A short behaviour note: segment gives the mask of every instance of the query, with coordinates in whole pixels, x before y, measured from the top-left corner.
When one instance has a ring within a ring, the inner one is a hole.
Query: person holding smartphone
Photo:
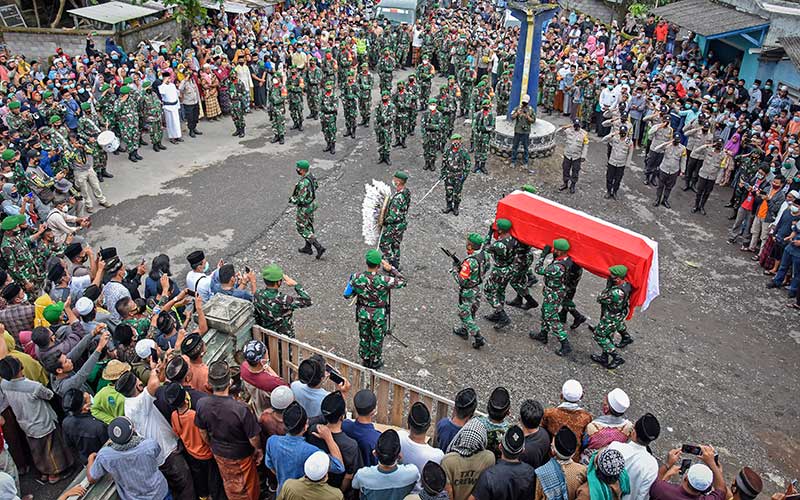
[[[706,500],[723,500],[727,499],[725,480],[713,447],[709,445],[702,445],[693,449],[686,447],[669,450],[666,461],[659,469],[658,479],[654,482],[650,489],[650,500],[698,500],[702,498]],[[701,462],[691,465],[683,475],[680,483],[670,483],[669,479],[678,475],[681,469],[680,461],[685,450],[696,452]]]

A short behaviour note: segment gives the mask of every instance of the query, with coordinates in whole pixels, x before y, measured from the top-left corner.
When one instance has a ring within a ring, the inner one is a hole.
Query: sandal
[[[764,270],[763,273],[766,276],[773,276],[777,273],[770,270]]]
[[[787,309],[788,308],[792,308],[795,309],[800,310],[800,305],[799,305],[796,303],[790,303],[786,304]]]

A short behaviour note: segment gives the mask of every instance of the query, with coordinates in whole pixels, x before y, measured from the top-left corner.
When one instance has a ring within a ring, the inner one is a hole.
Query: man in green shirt
[[[343,493],[338,489],[327,484],[328,473],[330,465],[330,461],[329,457],[325,452],[317,451],[307,458],[304,465],[304,477],[299,479],[289,479],[283,485],[276,500],[303,500],[307,499],[326,500],[339,500],[343,499]]]

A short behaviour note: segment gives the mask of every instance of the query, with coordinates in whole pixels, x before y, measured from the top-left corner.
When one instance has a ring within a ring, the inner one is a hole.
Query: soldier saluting
[[[359,273],[351,278],[350,285],[352,292],[356,297],[356,319],[358,323],[359,335],[359,355],[364,366],[373,369],[380,369],[384,364],[382,357],[382,348],[383,340],[389,329],[389,297],[391,289],[402,288],[406,285],[406,280],[394,266],[382,258],[381,252],[371,248],[365,255],[367,270]],[[386,274],[379,274],[381,267]]]
[[[326,250],[317,240],[315,234],[313,225],[314,219],[314,213],[317,208],[316,197],[316,191],[318,183],[314,176],[308,172],[310,167],[308,160],[301,160],[296,163],[295,169],[300,178],[295,187],[289,203],[296,206],[296,230],[305,241],[305,247],[298,249],[299,252],[310,255],[313,253],[312,246],[317,252],[316,258],[318,261]]]
[[[597,298],[597,302],[601,304],[601,317],[596,327],[588,327],[593,333],[593,338],[602,350],[601,354],[592,354],[590,359],[609,369],[613,369],[623,364],[625,360],[616,352],[616,347],[623,348],[632,343],[634,339],[628,334],[625,324],[625,319],[628,313],[630,297],[632,290],[632,285],[624,279],[629,271],[625,265],[617,265],[609,267],[609,276],[606,287]],[[621,342],[615,346],[612,335],[617,332],[621,335]]]
[[[460,265],[454,265],[450,271],[459,287],[458,315],[462,325],[453,329],[453,334],[466,339],[472,334],[473,338],[472,347],[478,349],[486,343],[480,333],[480,329],[474,320],[480,304],[481,285],[487,267],[485,254],[481,250],[483,243],[483,239],[478,233],[470,233],[467,238],[466,249],[467,255]]]
[[[529,337],[546,345],[549,339],[548,334],[552,334],[557,337],[562,346],[555,353],[561,357],[573,352],[559,314],[562,307],[566,293],[565,280],[572,261],[567,254],[570,247],[569,242],[565,239],[555,239],[552,248],[554,258],[550,264],[545,265],[545,259],[551,251],[550,245],[545,246],[536,265],[535,272],[544,277],[543,300],[541,307],[541,329],[538,334],[530,333]]]
[[[254,312],[255,322],[262,327],[292,338],[295,337],[293,322],[293,313],[296,309],[308,307],[312,305],[310,297],[305,291],[301,285],[289,277],[284,275],[283,271],[277,264],[270,264],[262,270],[262,278],[265,282],[266,288],[256,292],[254,299]],[[297,296],[287,295],[279,290],[282,283],[294,287]]]
[[[379,248],[385,258],[391,265],[400,270],[400,247],[404,233],[407,227],[407,214],[410,207],[411,195],[410,190],[405,187],[409,176],[406,172],[398,170],[394,173],[392,181],[397,191],[389,199],[379,244]]]

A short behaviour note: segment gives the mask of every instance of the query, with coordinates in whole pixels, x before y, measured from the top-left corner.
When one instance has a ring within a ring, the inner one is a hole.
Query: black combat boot
[[[326,142],[326,148],[322,151],[324,152],[328,152],[330,150],[331,146],[330,142]]]
[[[152,145],[152,149],[156,152],[160,152],[161,151],[157,143],[155,143]]]
[[[311,244],[307,239],[303,248],[299,248],[297,252],[310,255],[314,253],[313,252]]]
[[[343,137],[349,137],[350,133],[349,129],[346,129],[345,134],[344,132]]]
[[[133,153],[139,161],[140,160],[144,160],[144,158],[138,153],[138,149],[135,149],[133,152]]]
[[[140,137],[140,145],[146,146],[150,144],[149,143],[145,141],[143,137]]]
[[[495,330],[499,330],[503,328],[511,323],[511,321],[507,314],[504,310],[500,310],[498,318],[494,326],[493,326]]]
[[[669,202],[667,197],[665,197],[662,202],[662,204],[665,208],[670,209],[671,209],[671,206]]]
[[[484,319],[494,322],[498,321],[500,317],[500,311],[494,311],[494,312],[488,315],[484,315]]]
[[[283,135],[282,134],[279,138],[279,144],[283,145],[285,142],[285,136]],[[242,133],[240,136],[240,137],[244,137],[245,136],[244,129],[242,129]]]
[[[523,304],[523,297],[518,294],[517,294],[515,298],[509,302],[507,302],[507,305],[512,307],[521,308]]]
[[[274,144],[279,142],[280,138],[278,135],[275,135],[270,142]],[[239,129],[239,133],[237,134],[240,138],[241,136],[241,129]]]
[[[107,172],[106,168],[103,168],[101,171],[101,177],[108,178],[112,178],[114,177],[111,173]]]
[[[377,163],[378,164],[384,163],[385,162],[385,158],[384,155],[380,155],[379,160]]]
[[[473,340],[472,345],[473,348],[478,349],[482,346],[486,344],[485,338],[480,335],[481,334],[476,334]]]
[[[405,149],[407,147],[406,144],[406,138],[403,138],[401,142],[401,147]]]
[[[569,187],[567,182],[563,182],[563,183],[559,188],[558,190],[560,191],[564,191],[568,189],[568,187]]]
[[[468,337],[468,333],[465,327],[461,326],[456,328],[454,327],[452,331],[453,334],[462,338],[467,339]]]
[[[532,332],[529,333],[529,337],[530,339],[538,341],[544,344],[548,344],[549,338],[547,334],[541,331],[540,331],[536,333]]]
[[[391,160],[388,154],[387,155],[385,158],[385,163],[390,166],[392,165]]]
[[[453,215],[458,216],[459,214],[459,202],[455,202],[453,205],[453,209],[452,211]]]
[[[604,197],[604,199],[611,199],[613,195],[612,194],[609,190]]]
[[[443,210],[442,208],[442,213],[445,214],[449,213],[453,211],[453,207],[451,203],[449,202],[447,202],[446,206]]]
[[[230,135],[234,137],[240,136],[239,135],[240,131],[241,130],[237,127],[233,134]],[[274,140],[271,142],[275,142]]]
[[[521,307],[523,310],[527,310],[535,308],[539,306],[539,303],[529,294],[524,297],[525,299],[525,303],[526,304]]]
[[[196,134],[194,130],[192,129],[189,130],[189,135],[191,138],[195,138],[196,136]]]
[[[572,181],[574,182],[571,182],[569,189],[570,194],[575,194],[576,190],[576,182]]]
[[[621,338],[620,342],[615,346],[618,348],[624,348],[629,345],[633,343],[634,341],[633,339],[627,331],[621,333]]]
[[[591,354],[590,357],[592,361],[597,363],[605,367],[609,366],[608,365],[608,355],[605,351],[600,354]]]
[[[315,237],[311,242],[311,243],[316,250],[317,254],[316,255],[316,259],[319,260],[322,256],[326,250],[326,248],[321,245]]]
[[[329,150],[331,155],[335,155],[335,142],[332,142],[331,145],[330,150]]]
[[[558,350],[556,350],[555,354],[562,357],[567,355],[571,353],[572,352],[572,348],[570,344],[568,339],[560,340],[561,346]]]
[[[372,369],[377,370],[381,369],[384,365],[384,363],[382,359],[378,359],[378,360],[373,361],[371,367]]]
[[[135,154],[134,153],[133,149],[128,155],[128,159],[133,162],[137,162],[139,161]]]
[[[574,330],[576,329],[585,322],[587,321],[587,317],[579,312],[575,311],[575,313],[573,323],[569,326],[570,330]]]
[[[610,369],[614,369],[620,366],[626,362],[619,354],[615,352],[609,353],[610,359],[606,367],[606,368]]]
[[[159,141],[157,145],[160,150],[166,150],[167,148]]]

